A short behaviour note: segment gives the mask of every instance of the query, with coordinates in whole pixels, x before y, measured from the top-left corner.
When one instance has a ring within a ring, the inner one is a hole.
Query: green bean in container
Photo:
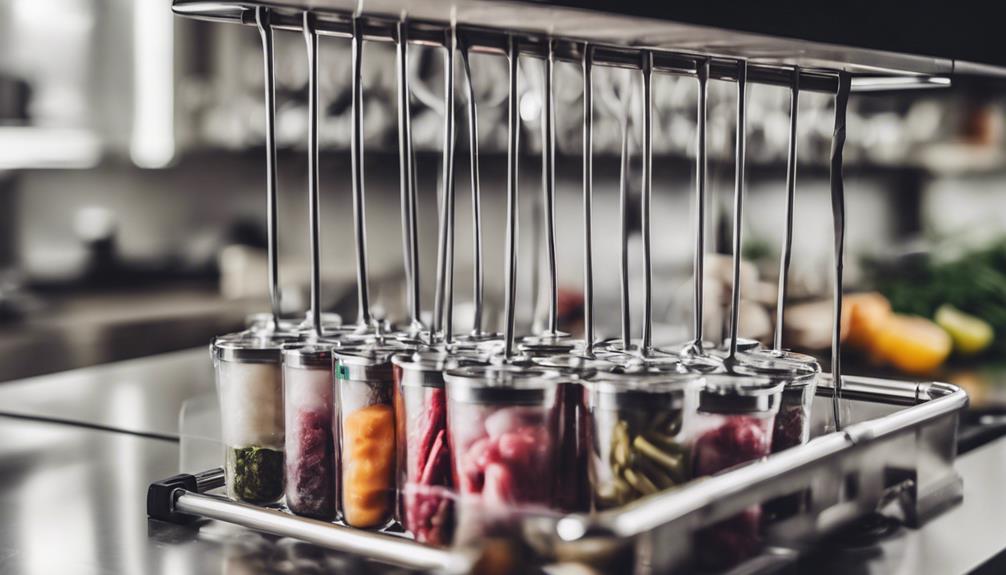
[[[680,437],[686,411],[687,390],[698,384],[698,376],[673,373],[645,372],[602,374],[590,386],[590,402],[592,441],[591,477],[595,509],[606,509],[623,505],[645,496],[682,485],[690,478],[688,449]]]

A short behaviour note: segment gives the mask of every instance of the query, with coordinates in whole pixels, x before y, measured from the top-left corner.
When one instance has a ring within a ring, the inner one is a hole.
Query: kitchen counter
[[[62,371],[187,348],[208,341],[215,335],[242,328],[247,313],[263,309],[262,301],[235,301],[224,299],[215,288],[171,286],[163,289],[85,293],[68,293],[46,296],[46,308],[19,321],[0,324],[0,382]]]
[[[279,539],[213,521],[184,527],[147,520],[144,508],[148,483],[177,473],[182,455],[178,411],[188,397],[212,394],[212,376],[204,348],[180,352],[0,385],[0,482],[0,574],[179,574],[212,573],[217,574],[345,572],[394,571],[288,539]],[[1000,519],[1006,507],[1006,439],[1000,439],[961,456],[956,463],[965,485],[964,502],[917,530],[900,529],[878,544],[824,555],[828,572],[891,573],[944,575],[971,571],[1006,549]]]

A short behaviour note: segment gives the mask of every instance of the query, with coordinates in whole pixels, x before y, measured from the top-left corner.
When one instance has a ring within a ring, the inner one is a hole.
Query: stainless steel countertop
[[[213,371],[207,348],[203,347],[18,380],[0,384],[0,414],[56,420],[145,434],[175,438],[179,437],[179,414],[184,402],[191,398],[214,393]]]
[[[179,470],[178,411],[188,397],[212,393],[212,374],[204,348],[0,385],[0,409],[17,415],[0,417],[0,573],[1,574],[129,574],[262,573],[363,572],[377,568],[303,543],[266,536],[212,521],[186,527],[147,521],[144,498],[148,483],[174,474]],[[829,557],[826,572],[940,575],[968,572],[1006,548],[1001,522],[1006,503],[1006,438],[959,457],[957,467],[964,480],[965,502],[917,530],[904,529],[878,545]]]
[[[177,472],[179,449],[177,442],[67,425],[0,417],[0,502],[0,574],[50,575],[59,574],[87,575],[136,574],[192,575],[204,573],[244,575],[254,573],[366,573],[375,567],[303,543],[262,535],[222,523],[210,522],[185,527],[151,521],[146,518],[145,499],[148,484]]]

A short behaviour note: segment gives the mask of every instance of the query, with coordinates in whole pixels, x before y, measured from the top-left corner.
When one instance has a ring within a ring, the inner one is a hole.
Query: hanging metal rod
[[[709,58],[709,80],[736,81],[737,57],[672,51],[655,47],[629,47],[591,43],[593,64],[641,70],[641,54],[646,51],[653,53],[653,71],[695,76],[702,62]],[[587,41],[577,39],[549,37],[536,33],[458,25],[459,39],[470,51],[506,55],[508,38],[512,36],[518,41],[519,55],[546,59],[551,41],[555,60],[580,64]],[[176,2],[172,9],[178,15],[212,21],[256,25],[255,9],[260,3],[242,2]],[[851,79],[851,92],[891,91],[950,87],[952,81],[948,76],[906,75],[860,76]],[[400,21],[396,18],[366,15],[358,17],[359,31],[365,41],[397,42]],[[418,20],[408,20],[408,41],[413,44],[444,47],[450,23]],[[792,85],[793,66],[760,64],[749,62],[747,82],[787,87]],[[314,10],[316,32],[321,35],[352,38],[353,14]],[[835,70],[800,68],[801,91],[835,93],[839,90]],[[302,11],[274,8],[271,12],[270,25],[274,30],[302,31]]]

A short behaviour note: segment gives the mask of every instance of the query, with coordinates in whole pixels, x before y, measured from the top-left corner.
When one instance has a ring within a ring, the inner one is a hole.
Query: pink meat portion
[[[332,436],[331,415],[327,410],[299,411],[296,420],[297,429],[296,433],[299,440],[300,457],[295,460],[287,458],[288,471],[287,476],[292,488],[291,496],[288,496],[288,506],[296,513],[321,518],[331,518],[334,514],[334,441]]]
[[[547,503],[552,489],[553,454],[548,431],[540,421],[535,422],[519,412],[500,415],[503,409],[486,420],[487,434],[473,441],[461,456],[459,482],[460,491],[464,494],[481,494],[485,503],[504,505],[516,503]],[[495,423],[490,426],[490,419]]]
[[[713,474],[728,468],[768,455],[771,447],[771,420],[766,421],[755,417],[734,415],[727,417],[723,424],[704,433],[695,443],[693,457],[693,467],[697,476]],[[703,567],[709,569],[723,569],[733,566],[754,555],[760,548],[761,506],[754,506],[732,517],[700,531],[696,538],[698,558]]]
[[[438,545],[448,545],[453,529],[452,503],[445,490],[451,486],[451,473],[450,454],[447,444],[447,425],[445,395],[443,389],[431,389],[418,429],[409,431],[408,448],[412,453],[413,468],[407,470],[407,483],[403,502],[406,527],[418,541]]]
[[[694,449],[694,468],[696,475],[707,475],[716,473],[724,469],[768,455],[770,450],[771,433],[766,432],[765,423],[758,418],[747,416],[729,416],[721,426],[706,432],[697,440]]]

